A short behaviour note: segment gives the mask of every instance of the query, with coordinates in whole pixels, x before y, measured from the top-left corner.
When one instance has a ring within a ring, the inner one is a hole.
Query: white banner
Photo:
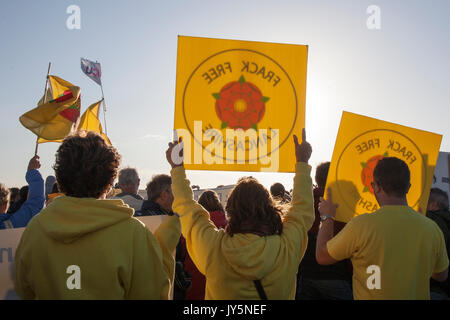
[[[93,62],[89,60],[81,58],[81,68],[84,73],[90,78],[94,81],[101,86],[102,85],[101,80],[101,67],[100,63],[96,62]]]
[[[17,295],[14,289],[14,262],[15,252],[20,240],[22,234],[25,228],[18,228],[14,229],[8,229],[0,230],[0,300],[15,300],[20,299]],[[149,230],[153,233],[161,223],[168,216],[163,215],[159,216],[148,216],[136,218],[144,223]],[[170,291],[170,296],[173,297],[173,286]]]
[[[450,197],[450,184],[449,180],[450,174],[450,152],[439,152],[439,154],[435,169],[432,186],[432,188],[437,188],[441,189],[446,192]]]

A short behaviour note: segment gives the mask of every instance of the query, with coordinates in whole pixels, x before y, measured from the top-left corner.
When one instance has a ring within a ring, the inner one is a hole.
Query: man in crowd
[[[429,219],[408,206],[406,195],[410,187],[410,172],[406,162],[394,157],[387,157],[380,160],[374,169],[372,187],[380,209],[373,213],[360,215],[354,218],[346,225],[342,231],[333,238],[334,217],[336,213],[337,205],[333,204],[331,190],[328,191],[328,200],[322,199],[319,205],[319,210],[322,222],[317,241],[316,256],[318,263],[325,265],[332,264],[347,258],[351,259],[353,266],[353,291],[355,299],[430,299],[430,292],[429,281],[430,277],[438,281],[443,281],[447,280],[449,260],[447,256],[443,234],[437,225]]]
[[[148,200],[145,200],[142,205],[141,211],[137,215],[147,216],[156,215],[173,215],[172,206],[174,199],[171,187],[172,182],[171,177],[165,174],[154,175],[151,181],[147,184],[147,188],[146,188]]]
[[[125,203],[135,210],[135,213],[141,210],[142,205],[144,200],[138,193],[140,183],[140,179],[136,169],[128,167],[120,170],[118,177],[118,185],[122,192],[113,197],[113,199],[121,199]]]
[[[449,201],[448,194],[444,191],[438,188],[431,188],[427,209],[426,216],[434,221],[440,228],[444,236],[447,251],[447,255],[450,255],[450,222]],[[450,280],[449,278],[444,282],[439,282],[431,278],[430,286],[431,293],[431,299],[435,300],[442,299],[447,300],[450,295]]]
[[[4,214],[7,212],[9,203],[9,190],[7,196],[3,196],[0,200],[0,214],[0,225],[0,229],[25,227],[28,223],[36,214],[40,212],[44,205],[45,200],[44,195],[44,181],[39,171],[38,170],[41,165],[39,160],[39,156],[35,155],[29,162],[27,172],[25,177],[27,182],[29,185],[29,193],[28,198],[18,210],[12,214]],[[2,194],[6,193],[4,190]]]

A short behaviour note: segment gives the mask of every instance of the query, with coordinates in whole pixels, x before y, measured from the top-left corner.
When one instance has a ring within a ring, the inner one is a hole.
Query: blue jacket
[[[39,171],[35,169],[26,172],[26,180],[29,185],[29,194],[28,198],[24,203],[19,210],[12,214],[4,214],[0,215],[0,229],[6,229],[5,221],[9,220],[13,227],[16,228],[26,227],[28,223],[36,214],[40,212],[44,205],[45,200],[44,193],[44,181]]]

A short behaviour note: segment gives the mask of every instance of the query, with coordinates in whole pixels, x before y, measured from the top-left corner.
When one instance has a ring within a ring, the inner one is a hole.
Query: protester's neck
[[[402,198],[394,197],[387,197],[385,198],[379,202],[381,208],[383,206],[393,205],[397,205],[408,206],[408,205],[406,197],[400,197]]]

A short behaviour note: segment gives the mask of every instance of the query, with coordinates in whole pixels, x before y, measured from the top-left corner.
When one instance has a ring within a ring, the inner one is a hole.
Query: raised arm
[[[312,151],[310,144],[306,140],[306,136],[305,129],[303,129],[302,136],[302,143],[300,144],[296,135],[294,135],[294,144],[297,163],[296,162],[292,203],[292,205],[284,219],[282,236],[291,246],[295,248],[294,252],[298,253],[299,257],[304,254],[307,244],[307,233],[314,221],[314,211],[312,189],[312,180],[310,174],[311,168],[308,164]]]
[[[26,175],[26,180],[29,185],[29,193],[28,198],[18,211],[11,216],[10,220],[14,228],[26,227],[28,223],[35,215],[41,211],[43,207],[45,202],[44,189],[44,181],[39,171],[38,170],[41,166],[39,159],[39,156],[35,155],[29,162],[29,163]]]
[[[210,252],[218,247],[218,243],[221,234],[210,219],[209,214],[205,209],[194,200],[193,194],[189,180],[187,180],[186,175],[182,161],[182,152],[179,144],[181,140],[179,142],[169,143],[169,148],[166,152],[166,157],[172,168],[171,172],[172,180],[172,189],[174,196],[173,210],[179,214],[182,228],[182,233],[186,240],[186,246],[190,256],[201,273],[205,274],[206,268],[209,263]]]

